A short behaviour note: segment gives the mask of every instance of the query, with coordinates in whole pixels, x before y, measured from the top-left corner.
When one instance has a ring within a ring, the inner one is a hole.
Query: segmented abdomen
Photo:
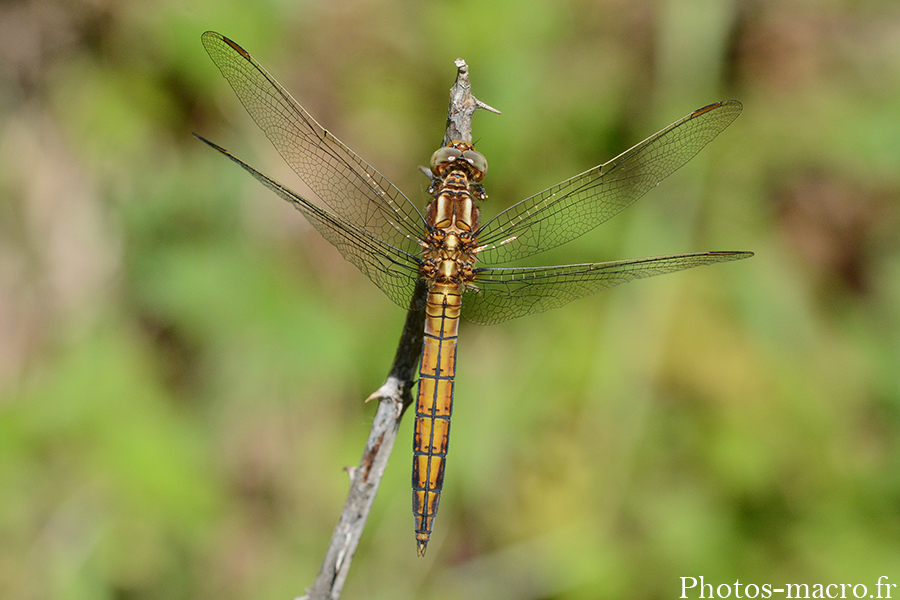
[[[438,509],[448,446],[454,384],[456,351],[461,297],[455,286],[436,284],[427,296],[425,329],[422,357],[419,372],[419,384],[414,435],[414,456],[412,480],[413,492],[413,505],[418,553],[424,555],[433,525],[433,521]]]

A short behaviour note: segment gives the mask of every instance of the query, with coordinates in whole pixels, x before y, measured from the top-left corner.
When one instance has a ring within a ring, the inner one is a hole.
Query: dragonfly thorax
[[[448,236],[448,241],[452,240],[451,244],[435,244],[426,248],[424,253],[425,257],[421,270],[421,275],[428,285],[429,290],[434,290],[436,286],[442,287],[446,286],[460,294],[471,285],[474,278],[474,272],[475,252],[472,247],[473,245],[460,240],[454,236]]]
[[[473,270],[478,248],[474,233],[478,227],[479,210],[473,197],[470,176],[471,171],[466,161],[457,164],[451,163],[442,171],[443,177],[435,182],[440,184],[426,212],[426,217],[429,227],[429,233],[422,242],[423,265],[420,273],[432,290],[435,285],[446,285],[462,293],[475,277]]]

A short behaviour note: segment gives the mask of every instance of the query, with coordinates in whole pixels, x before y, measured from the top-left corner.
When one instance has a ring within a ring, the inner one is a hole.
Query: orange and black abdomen
[[[414,456],[412,480],[413,492],[413,506],[418,552],[420,556],[424,554],[433,526],[433,521],[438,509],[448,448],[454,384],[457,336],[458,332],[461,297],[454,286],[437,284],[428,294],[426,308],[426,318],[422,359],[420,366],[414,437]]]

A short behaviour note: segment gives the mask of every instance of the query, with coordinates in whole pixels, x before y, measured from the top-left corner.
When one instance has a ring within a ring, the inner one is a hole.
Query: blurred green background
[[[345,261],[292,208],[189,134],[196,130],[295,189],[299,182],[254,125],[200,45],[202,31],[218,30],[247,48],[317,119],[422,204],[427,182],[415,167],[426,163],[442,137],[455,57],[467,59],[476,95],[504,113],[475,115],[475,142],[489,161],[487,215],[613,156],[697,107],[733,96],[745,104],[744,114],[692,162],[612,222],[560,249],[536,257],[532,265],[592,261],[706,250],[754,250],[754,259],[637,282],[553,311],[492,327],[462,326],[453,438],[441,509],[426,559],[416,558],[410,502],[411,421],[405,422],[344,592],[344,599],[517,599],[676,598],[684,576],[718,583],[864,583],[872,594],[879,575],[900,580],[900,3],[797,0],[306,2],[18,0],[0,6],[0,596],[11,599],[288,599],[311,585],[345,497],[345,466],[358,463],[375,407],[361,401],[383,382],[405,314]]]

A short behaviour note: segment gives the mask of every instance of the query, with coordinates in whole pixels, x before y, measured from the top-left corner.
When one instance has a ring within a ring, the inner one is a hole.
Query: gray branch
[[[469,81],[468,66],[461,57],[454,62],[458,69],[457,79],[450,91],[450,102],[446,130],[442,146],[447,146],[453,141],[472,142],[471,118],[476,109],[484,109],[499,114],[499,110],[493,108],[477,99],[471,92],[471,87]]]
[[[412,390],[422,349],[425,313],[424,308],[428,285],[420,279],[416,286],[392,366],[386,381],[368,400],[378,400],[379,404],[359,466],[349,469],[351,482],[349,492],[319,573],[308,594],[299,600],[338,600],[340,595],[397,435],[402,416],[412,402]],[[457,59],[455,63],[458,68],[457,80],[451,90],[444,146],[451,141],[472,141],[471,128],[471,116],[478,108],[499,112],[475,98],[471,92],[468,76],[468,67],[463,59]]]

